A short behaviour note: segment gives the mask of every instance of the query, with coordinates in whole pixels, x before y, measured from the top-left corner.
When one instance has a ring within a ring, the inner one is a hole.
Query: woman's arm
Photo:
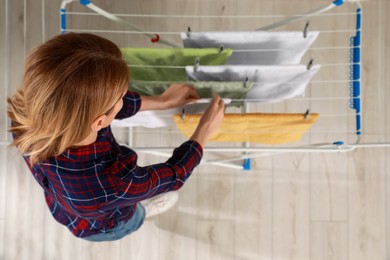
[[[167,109],[176,107],[182,105],[199,98],[195,91],[191,86],[179,84],[172,84],[161,96],[141,96],[141,110],[150,110]],[[224,117],[224,103],[219,95],[215,95],[209,106],[203,115],[194,133],[190,139],[199,143],[203,148],[211,136],[221,125]]]
[[[131,158],[122,157],[121,161],[116,169],[119,169],[126,165],[122,178],[119,174],[115,175],[120,178],[117,194],[116,204],[110,204],[111,207],[118,205],[133,203],[156,195],[165,192],[179,189],[189,177],[196,166],[200,163],[203,153],[203,149],[209,138],[220,126],[223,120],[224,114],[224,104],[219,95],[215,95],[212,101],[202,117],[195,132],[189,141],[185,142],[179,147],[174,150],[172,157],[163,163],[140,167],[135,164],[136,160],[133,153]]]
[[[169,109],[184,105],[199,98],[199,96],[193,87],[189,85],[181,84],[172,84],[164,93],[158,96],[141,96],[141,106],[140,111],[151,110],[160,110]]]
[[[216,132],[221,125],[223,121],[224,115],[224,103],[222,99],[221,99],[219,95],[215,95],[209,106],[203,115],[194,133],[190,139],[199,143],[203,148],[209,139],[212,135],[212,134]]]

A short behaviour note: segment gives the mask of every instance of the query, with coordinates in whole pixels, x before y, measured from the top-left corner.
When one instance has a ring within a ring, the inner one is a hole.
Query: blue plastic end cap
[[[243,170],[248,171],[251,169],[251,159],[245,159],[243,166]]]
[[[339,146],[344,144],[344,142],[342,141],[337,141],[332,144]]]
[[[332,3],[335,4],[336,6],[340,6],[343,5],[344,1],[345,0],[336,0]]]
[[[87,5],[91,3],[91,1],[89,0],[80,0],[80,4],[83,5]]]

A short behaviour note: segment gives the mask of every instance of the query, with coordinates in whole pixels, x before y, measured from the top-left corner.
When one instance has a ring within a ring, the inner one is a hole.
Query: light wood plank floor
[[[330,154],[298,153],[261,157],[252,161],[252,171],[245,172],[201,164],[181,190],[179,203],[173,210],[153,220],[148,220],[138,232],[117,242],[107,243],[90,243],[73,237],[66,228],[55,222],[45,204],[42,191],[31,176],[17,151],[0,145],[0,260],[38,259],[159,259],[213,260],[220,259],[255,259],[382,260],[390,258],[390,150],[385,148],[366,148],[347,153]],[[24,58],[31,49],[59,32],[59,0],[0,0],[0,142],[6,142],[6,96],[11,95],[21,82]],[[386,99],[390,97],[390,0],[371,0],[363,2],[363,102],[364,134],[361,142],[390,142],[390,106]],[[259,0],[190,0],[109,1],[95,0],[96,4],[114,13],[220,15],[248,15],[297,14],[329,4],[328,0]],[[188,18],[184,20],[161,18],[127,18],[139,27],[154,31],[183,31],[190,25],[193,31],[212,30],[252,30],[281,18],[231,19]],[[340,140],[353,142],[353,118],[338,120],[326,121],[303,138],[302,145]],[[313,101],[305,103],[291,101],[277,104],[255,105],[252,110],[267,112],[303,112],[309,107],[324,114],[351,113],[347,105],[336,101]],[[346,5],[330,12],[344,15],[314,17],[310,23],[310,30],[342,30],[354,28],[354,16],[348,14],[356,8]],[[101,17],[89,16],[73,16],[68,19],[69,27],[82,29],[124,29]],[[175,146],[185,139],[174,134],[163,137],[161,133],[148,135],[135,133],[136,146]],[[310,84],[307,95],[332,97],[347,93],[344,84],[329,82],[325,84]],[[122,46],[137,46],[156,47],[140,35],[100,33]],[[346,55],[339,50],[311,51],[304,57],[304,63],[312,57],[320,64],[343,61]],[[315,47],[348,46],[348,38],[342,33],[321,33]],[[324,66],[314,80],[323,81],[342,79],[348,72],[348,67]],[[165,160],[161,158],[140,155],[140,163],[145,164]],[[287,31],[303,28],[306,21],[282,28]],[[69,7],[74,11],[86,10],[76,2]],[[180,44],[180,39],[174,35],[167,38]],[[117,131],[118,136],[123,137],[122,129]]]

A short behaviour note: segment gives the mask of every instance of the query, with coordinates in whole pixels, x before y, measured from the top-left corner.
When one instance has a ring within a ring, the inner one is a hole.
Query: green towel
[[[242,105],[243,101],[234,101],[235,100],[240,100],[245,99],[247,93],[253,86],[253,82],[246,82],[244,85],[244,82],[219,82],[215,81],[183,82],[152,81],[151,81],[132,81],[129,85],[129,91],[137,92],[138,94],[146,96],[153,96],[162,94],[171,84],[175,83],[179,83],[191,85],[195,88],[200,98],[211,98],[213,93],[217,93],[223,98],[234,99],[230,105],[238,106]]]
[[[219,48],[140,48],[121,48],[123,58],[129,66],[130,74],[132,80],[155,81],[186,81],[187,79],[185,68],[162,68],[140,67],[132,67],[131,65],[171,66],[178,66],[182,67],[187,66],[194,66],[197,58],[200,57],[200,65],[224,65],[233,52],[233,49],[225,49],[221,54]]]

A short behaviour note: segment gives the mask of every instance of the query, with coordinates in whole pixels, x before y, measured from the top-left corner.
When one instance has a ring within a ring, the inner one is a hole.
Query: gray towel
[[[187,75],[189,80],[200,81],[239,81],[243,82],[247,79],[254,84],[252,88],[248,93],[246,97],[246,102],[276,102],[300,96],[304,96],[305,90],[312,77],[317,73],[320,68],[320,65],[313,65],[309,71],[306,65],[290,65],[268,66],[229,66],[199,66],[195,73],[194,66],[187,66],[186,69]]]
[[[270,65],[293,64],[299,64],[302,57],[318,36],[320,32],[312,31],[308,32],[305,39],[302,31],[250,31],[248,32],[192,32],[188,38],[187,33],[181,33],[181,37],[186,48],[218,48],[222,45],[226,48],[233,49],[233,53],[225,65]],[[244,52],[241,50],[251,50]]]

